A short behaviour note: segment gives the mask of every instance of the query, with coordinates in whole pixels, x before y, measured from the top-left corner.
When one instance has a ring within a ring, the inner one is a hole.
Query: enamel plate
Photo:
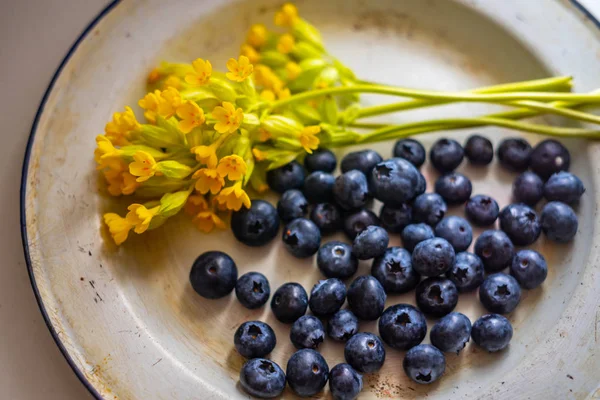
[[[227,399],[248,398],[237,382],[243,360],[233,348],[233,332],[245,320],[262,319],[275,327],[279,343],[270,357],[284,367],[294,348],[288,340],[289,326],[276,322],[268,306],[252,311],[242,308],[233,295],[220,300],[207,300],[196,295],[187,280],[191,264],[203,251],[219,249],[231,254],[242,273],[256,269],[269,277],[273,291],[284,282],[297,281],[308,290],[322,277],[312,260],[295,260],[276,239],[265,248],[251,249],[236,242],[229,231],[206,235],[196,230],[184,214],[144,236],[135,235],[119,249],[109,242],[101,222],[102,212],[124,209],[124,201],[99,195],[100,180],[93,159],[96,136],[115,112],[143,97],[147,73],[161,60],[189,62],[198,57],[209,58],[214,66],[224,70],[227,58],[236,56],[251,22],[269,23],[280,2],[269,0],[184,0],[180,1],[148,0],[111,4],[83,34],[61,66],[45,96],[33,127],[23,168],[22,199],[22,228],[25,251],[34,289],[42,311],[58,345],[83,383],[98,399]],[[574,75],[576,92],[600,89],[600,29],[577,3],[564,0],[514,0],[492,1],[462,0],[302,0],[297,3],[302,15],[321,30],[328,49],[364,79],[424,89],[459,90],[500,83],[558,75]],[[549,275],[542,288],[525,292],[520,305],[509,317],[516,331],[508,350],[491,355],[470,343],[460,355],[448,354],[446,375],[433,385],[420,386],[407,379],[401,366],[404,353],[389,349],[385,366],[379,373],[365,376],[362,398],[497,399],[600,399],[600,317],[599,220],[596,202],[600,180],[600,145],[582,141],[565,141],[574,159],[572,170],[581,177],[588,189],[577,209],[580,225],[575,241],[569,245],[550,244],[541,239],[535,244],[549,262]],[[510,185],[515,176],[496,167],[470,170],[464,162],[460,169],[473,179],[474,193],[492,194],[503,207],[510,202]],[[482,114],[498,109],[488,105],[457,105],[398,115],[397,122],[427,117]],[[475,294],[461,295],[457,309],[474,320],[485,313]],[[343,346],[326,340],[321,349],[331,367],[343,360]],[[427,148],[440,136],[453,134],[460,142],[475,129],[420,136]],[[477,129],[497,142],[504,136],[521,134],[498,128]],[[414,293],[388,297],[387,305],[414,302]],[[423,168],[430,191],[436,175],[427,163]],[[363,104],[382,103],[390,98],[363,95]],[[392,142],[372,146],[386,157],[390,155]],[[376,323],[362,323],[361,330],[377,333]],[[370,263],[361,264],[359,274],[369,274]],[[295,398],[288,387],[282,397]],[[561,124],[561,119],[546,119],[548,123]],[[451,209],[451,213],[462,215],[462,209]],[[527,136],[533,144],[541,137]]]

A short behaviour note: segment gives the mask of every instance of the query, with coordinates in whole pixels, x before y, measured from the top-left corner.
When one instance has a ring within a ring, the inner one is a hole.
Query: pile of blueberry
[[[250,209],[242,209],[232,215],[232,229],[236,239],[249,246],[261,246],[271,241],[278,233],[281,219],[285,224],[282,237],[285,247],[294,257],[305,258],[317,254],[317,265],[327,279],[316,282],[309,295],[301,285],[293,282],[285,283],[276,290],[271,300],[271,309],[278,321],[291,324],[290,340],[298,350],[288,361],[286,371],[266,357],[276,346],[275,332],[268,324],[258,321],[245,322],[236,331],[234,341],[237,351],[248,360],[240,372],[241,386],[252,396],[268,398],[281,394],[286,384],[299,396],[313,396],[322,390],[328,381],[334,399],[355,399],[362,388],[362,374],[378,371],[384,363],[386,354],[384,343],[392,349],[407,351],[403,363],[405,373],[417,383],[426,384],[436,381],[445,371],[445,352],[461,352],[471,337],[479,347],[491,352],[502,350],[509,344],[513,334],[511,323],[502,315],[513,311],[519,303],[522,289],[532,289],[540,286],[547,276],[547,265],[543,256],[535,250],[514,248],[533,244],[543,231],[548,240],[563,243],[572,240],[577,231],[578,221],[571,205],[576,204],[585,190],[580,178],[568,172],[571,160],[568,150],[556,140],[544,140],[534,148],[523,138],[507,138],[498,145],[496,156],[501,165],[520,174],[513,183],[514,202],[500,210],[498,203],[488,195],[472,195],[472,184],[468,177],[454,171],[466,156],[471,164],[485,166],[492,161],[494,154],[492,143],[484,137],[474,134],[463,147],[453,139],[439,139],[430,150],[429,157],[433,167],[443,174],[435,182],[434,193],[426,193],[426,181],[418,169],[426,160],[426,151],[418,141],[406,138],[395,143],[392,159],[384,160],[376,151],[366,150],[347,154],[341,161],[341,176],[332,175],[337,163],[334,153],[324,149],[307,156],[303,166],[295,161],[268,173],[268,185],[281,196],[276,208],[263,200],[254,200]],[[271,298],[268,279],[260,272],[250,272],[238,278],[235,262],[223,252],[208,252],[196,259],[190,274],[191,285],[205,298],[221,298],[234,290],[242,306],[252,309],[262,307]],[[454,311],[460,293],[478,289],[480,302],[490,312],[473,323],[463,314]],[[347,362],[329,369],[327,362],[316,350],[326,337],[345,343],[344,355]],[[398,304],[385,308],[386,296],[414,290],[416,294],[416,305]],[[373,259],[370,275],[358,276],[346,287],[344,281],[356,273],[359,260]],[[378,320],[379,335],[359,331],[359,320]],[[322,237],[342,230],[353,245],[338,241],[322,243]],[[426,315],[441,318],[430,330],[431,345],[421,344],[427,333]],[[446,216],[447,206],[464,204],[466,217]],[[473,253],[467,251],[474,239],[471,224],[488,228],[475,241]],[[404,247],[388,247],[390,234],[400,234]],[[384,204],[378,216],[370,210],[374,198]],[[534,208],[544,197],[547,201],[538,213]],[[492,228],[498,218],[500,230]],[[349,309],[341,309],[346,300]],[[304,315],[309,307],[313,315]]]

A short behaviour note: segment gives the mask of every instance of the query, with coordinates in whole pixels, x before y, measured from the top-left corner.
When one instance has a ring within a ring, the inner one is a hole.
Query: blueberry
[[[521,246],[529,245],[535,242],[541,233],[541,225],[540,220],[536,212],[531,208],[524,204],[512,204],[505,207],[500,213],[499,219],[500,223],[500,227],[509,237],[514,244]]]
[[[329,368],[324,358],[317,351],[310,349],[302,349],[293,354],[288,361],[286,371],[286,375],[288,383],[293,392],[302,397],[314,396],[322,390],[326,384],[329,376]]]
[[[421,143],[413,139],[401,139],[396,142],[394,146],[393,152],[393,156],[398,158],[402,158],[408,161],[416,167],[420,167],[425,162],[426,156],[425,149]]]
[[[502,314],[511,312],[516,308],[520,301],[521,294],[521,290],[517,281],[514,277],[503,273],[495,273],[487,277],[479,288],[479,295],[481,303],[491,312]]]
[[[374,225],[379,226],[380,224],[379,218],[371,211],[367,209],[362,209],[346,215],[343,224],[343,228],[346,235],[350,240],[354,240],[357,235],[368,227]]]
[[[229,294],[235,287],[238,275],[237,266],[230,256],[220,251],[211,251],[203,253],[194,262],[189,275],[190,282],[193,288],[200,296],[210,299],[216,299],[221,298]]]
[[[246,245],[251,246],[263,246],[272,240],[278,233],[280,223],[277,211],[270,203],[262,200],[252,200],[250,209],[243,208],[238,211],[233,212],[231,218],[231,228],[233,233],[237,240]]]
[[[350,364],[342,363],[333,367],[330,372],[329,381],[329,386],[331,394],[334,400],[355,400],[363,389],[362,376],[349,365]]]
[[[415,198],[420,195],[426,192],[427,183],[425,177],[420,173],[419,172],[417,183],[415,187],[415,192],[414,196]]]
[[[300,284],[296,283],[285,283],[277,289],[271,301],[271,307],[275,316],[280,322],[287,323],[291,323],[304,315],[308,306],[308,297],[306,292]]]
[[[420,275],[413,269],[410,252],[400,247],[392,247],[386,250],[384,254],[374,259],[371,270],[371,273],[382,285],[386,293],[391,294],[398,294],[407,292],[416,287],[420,279]]]
[[[436,193],[425,193],[416,197],[413,203],[413,219],[417,222],[423,222],[428,224],[434,226],[442,219],[447,211],[447,205],[440,195]]]
[[[552,139],[547,139],[537,144],[531,154],[530,168],[543,179],[548,179],[553,174],[562,171],[568,171],[570,166],[570,152],[559,142]]]
[[[267,171],[266,179],[269,187],[276,192],[283,193],[290,189],[298,189],[302,188],[305,178],[305,172],[302,166],[297,161],[293,161],[281,167]]]
[[[475,243],[474,248],[474,253],[482,260],[484,267],[487,272],[497,272],[507,267],[510,263],[514,254],[514,245],[504,231],[496,230],[487,230],[480,234]]]
[[[406,374],[409,377],[415,382],[421,384],[428,384],[432,383],[438,379],[444,374],[446,365],[445,358],[442,352],[432,345],[426,344],[421,344],[414,347],[407,352],[403,361],[403,367]]]
[[[335,177],[329,173],[320,171],[316,171],[308,175],[304,183],[303,191],[306,198],[311,204],[329,202],[333,201],[333,190],[335,182]]]
[[[516,178],[512,186],[513,199],[518,202],[526,204],[530,206],[534,206],[543,198],[543,181],[539,176],[532,172],[526,171]]]
[[[342,160],[340,165],[342,173],[352,170],[358,170],[362,172],[366,175],[370,174],[371,171],[375,165],[379,163],[383,160],[381,156],[376,152],[372,150],[364,150],[360,151],[352,152],[344,156]]]
[[[412,252],[418,243],[435,237],[433,229],[428,225],[424,223],[419,223],[417,224],[411,224],[406,226],[403,230],[401,234],[403,245],[408,251]]]
[[[287,224],[284,228],[282,238],[286,248],[292,255],[298,258],[304,258],[312,256],[318,251],[321,240],[321,236],[320,231],[316,225],[310,220],[303,218],[297,218]]]
[[[480,286],[484,279],[484,268],[483,263],[477,255],[467,252],[456,253],[454,266],[446,273],[447,277],[454,282],[459,292],[468,292]]]
[[[524,289],[532,289],[537,287],[543,283],[547,276],[548,270],[545,258],[537,251],[527,249],[525,250],[521,250],[515,254],[510,267],[511,274],[519,283]]]
[[[562,171],[552,175],[543,187],[543,196],[549,201],[558,201],[569,204],[576,204],[585,191],[585,188],[582,182],[576,175]]]
[[[354,240],[352,250],[355,256],[360,260],[372,259],[381,255],[385,252],[389,243],[389,237],[386,230],[378,226],[370,226],[358,234]]]
[[[343,305],[346,299],[346,288],[343,282],[336,278],[332,278],[325,280],[321,280],[312,287],[309,303],[310,310],[317,316],[328,316],[337,312]]]
[[[270,294],[270,286],[268,280],[263,274],[256,272],[248,272],[239,278],[235,286],[235,294],[240,303],[245,307],[249,309],[255,309],[260,307],[268,301]]]
[[[401,233],[404,228],[412,222],[412,209],[410,205],[406,204],[403,204],[397,207],[392,207],[385,205],[381,208],[379,217],[382,225],[386,230],[392,233]]]
[[[471,335],[475,343],[484,349],[490,352],[495,352],[504,349],[509,343],[513,335],[513,329],[511,324],[508,319],[501,315],[495,314],[489,314],[481,317],[473,324]]]
[[[464,151],[461,145],[453,139],[443,138],[434,143],[430,150],[430,160],[433,166],[440,172],[448,172],[452,171],[458,167],[464,158]]]
[[[520,172],[526,170],[529,166],[532,149],[531,145],[524,139],[520,138],[508,138],[501,141],[497,151],[497,156],[501,165],[510,170],[516,171]]]
[[[351,246],[345,243],[337,241],[332,241],[324,244],[319,250],[317,254],[317,264],[322,273],[329,278],[336,278],[345,279],[355,274],[358,267],[358,259],[353,255]]]
[[[426,276],[437,276],[442,274],[449,270],[454,263],[455,257],[455,252],[452,246],[447,240],[440,238],[428,239],[417,244],[412,254],[412,264],[414,269],[420,274]]]
[[[241,324],[234,334],[234,342],[236,349],[243,357],[250,358],[258,358],[266,356],[275,348],[276,342],[276,335],[272,328],[266,323],[259,321],[249,321]]]
[[[435,235],[445,239],[450,243],[456,252],[464,251],[469,247],[472,241],[473,237],[472,229],[468,222],[464,218],[456,216],[449,216],[442,219],[435,227]]]
[[[240,374],[240,384],[245,391],[252,396],[260,398],[273,398],[279,396],[285,388],[286,382],[286,377],[284,372],[279,365],[270,360],[259,358],[254,358],[246,362],[242,367]]]
[[[430,334],[430,338],[432,345],[445,352],[455,352],[458,354],[466,345],[470,339],[472,326],[468,317],[461,313],[457,312],[452,312],[439,320],[432,328]]]
[[[386,295],[384,289],[377,279],[372,276],[358,276],[351,284],[348,290],[347,295],[348,303],[350,308],[359,319],[368,320],[376,320],[382,313],[385,305]]]
[[[370,373],[378,371],[384,364],[386,356],[385,348],[379,337],[371,333],[357,333],[350,338],[347,342],[344,349],[344,355],[347,362],[356,370],[363,373]]]
[[[490,140],[482,136],[478,135],[471,135],[467,140],[464,147],[465,154],[470,163],[477,165],[486,165],[490,164],[493,159],[493,146]]]
[[[571,207],[563,203],[557,201],[553,201],[546,204],[543,208],[541,214],[541,221],[542,229],[547,238],[555,242],[564,243],[571,241],[577,232],[578,226],[578,219]]]
[[[311,219],[319,229],[323,235],[334,233],[341,229],[342,225],[342,214],[337,205],[330,203],[319,203],[313,207],[310,216]]]
[[[336,155],[332,151],[323,148],[319,148],[311,154],[307,154],[304,160],[304,165],[306,169],[310,172],[319,171],[330,173],[334,171],[337,163]]]
[[[283,193],[277,205],[277,209],[279,216],[284,222],[288,222],[294,219],[303,217],[307,214],[308,208],[308,203],[305,197],[301,191],[296,189],[290,189]]]
[[[333,193],[336,203],[342,208],[346,210],[356,209],[365,206],[369,198],[369,190],[366,176],[360,170],[351,170],[339,176],[335,179],[335,183],[333,189]]]
[[[465,207],[465,214],[472,223],[478,226],[488,226],[493,224],[496,220],[499,214],[499,207],[497,202],[491,197],[484,195],[475,195],[467,203]]]
[[[413,306],[408,304],[399,304],[388,307],[379,320],[378,326],[379,332],[384,342],[394,349],[403,350],[407,350],[417,345],[422,342],[426,335],[427,329],[426,319],[422,312],[417,309]]]
[[[458,302],[458,291],[456,285],[449,279],[438,277],[431,277],[420,282],[416,289],[416,301],[417,305],[422,312],[429,315],[440,317],[450,313],[456,306]]]
[[[341,310],[336,313],[328,320],[327,329],[327,333],[329,337],[336,341],[345,342],[351,337],[359,331],[359,324],[358,319],[350,310]]]
[[[472,190],[472,182],[464,175],[456,172],[452,172],[447,174],[440,176],[435,183],[435,192],[441,196],[445,200],[447,204],[462,204],[469,200]]]
[[[293,345],[298,349],[308,348],[315,349],[324,341],[324,328],[320,320],[314,316],[304,315],[296,320],[292,325],[290,332],[290,339]]]
[[[406,160],[399,158],[393,158],[377,164],[372,170],[369,176],[369,187],[374,197],[383,203],[388,205],[397,207],[410,200],[415,197],[415,189],[418,182],[419,171],[410,163]]]

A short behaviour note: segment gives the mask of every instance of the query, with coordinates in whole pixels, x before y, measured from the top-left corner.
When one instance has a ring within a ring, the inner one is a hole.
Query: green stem
[[[498,103],[525,100],[553,101],[562,100],[567,101],[600,102],[600,95],[594,94],[563,93],[561,92],[519,92],[486,94],[441,92],[398,88],[393,88],[371,85],[357,85],[351,86],[337,87],[308,91],[294,95],[286,99],[276,101],[271,104],[272,109],[328,95],[354,93],[369,93],[391,95],[427,99],[449,101],[481,102]]]
[[[572,86],[572,77],[567,76],[561,77],[550,78],[521,82],[497,85],[479,88],[464,93],[488,94],[495,93],[521,91],[543,91],[552,90],[556,91],[565,90],[570,90]],[[357,119],[361,118],[418,108],[445,104],[449,101],[437,100],[429,100],[417,99],[397,103],[367,107],[360,110]]]

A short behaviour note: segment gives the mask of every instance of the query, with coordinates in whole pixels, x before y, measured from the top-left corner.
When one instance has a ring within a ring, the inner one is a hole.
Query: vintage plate
[[[236,383],[242,360],[232,347],[232,334],[243,320],[262,318],[274,326],[280,341],[271,358],[284,366],[293,349],[287,338],[289,328],[275,321],[267,307],[257,311],[246,310],[231,296],[214,302],[196,296],[187,280],[192,261],[205,250],[226,250],[237,262],[241,273],[259,269],[270,278],[273,290],[285,281],[300,281],[308,290],[321,277],[311,261],[300,261],[289,256],[277,240],[263,249],[249,249],[237,243],[229,232],[203,235],[183,216],[144,236],[135,236],[119,249],[106,242],[100,214],[124,206],[117,200],[98,195],[99,181],[92,158],[94,139],[114,111],[141,98],[148,70],[162,59],[188,61],[201,56],[222,67],[227,58],[236,53],[250,22],[269,22],[280,1],[263,0],[242,1],[190,0],[173,2],[152,0],[111,4],[80,37],[55,76],[36,117],[24,163],[22,193],[22,220],[24,245],[33,284],[41,308],[54,337],[76,373],[98,399],[205,399],[247,398]],[[321,29],[329,49],[364,78],[423,88],[456,90],[496,83],[567,74],[575,75],[577,92],[600,88],[600,31],[577,4],[564,1],[532,1],[338,0],[326,1],[308,0],[299,2],[300,12]],[[580,232],[572,245],[538,244],[550,263],[550,274],[543,288],[525,292],[521,306],[510,316],[516,331],[509,350],[490,355],[471,345],[458,356],[449,354],[445,378],[430,386],[419,386],[409,381],[401,370],[402,353],[389,350],[386,365],[379,373],[366,377],[362,398],[504,398],[600,398],[600,316],[597,199],[600,147],[592,142],[569,141],[574,171],[583,178],[588,190],[579,208]],[[509,202],[509,185],[514,176],[495,167],[471,171],[476,192],[493,194],[505,205]],[[438,109],[399,117],[404,120],[424,116],[487,112],[492,107],[481,105]],[[484,313],[474,294],[461,296],[458,309],[474,319]],[[342,347],[327,341],[321,349],[331,366],[343,360]],[[490,128],[481,130],[496,141],[514,132]],[[388,304],[414,301],[411,295],[389,297]],[[390,142],[374,146],[384,154],[390,154]],[[443,133],[421,137],[428,146]],[[363,323],[362,330],[377,332],[374,323]],[[436,175],[425,165],[430,187]],[[473,130],[454,134],[461,140]],[[365,95],[364,102],[384,101]],[[363,264],[360,273],[368,273],[369,264]],[[284,398],[294,397],[287,388]]]

